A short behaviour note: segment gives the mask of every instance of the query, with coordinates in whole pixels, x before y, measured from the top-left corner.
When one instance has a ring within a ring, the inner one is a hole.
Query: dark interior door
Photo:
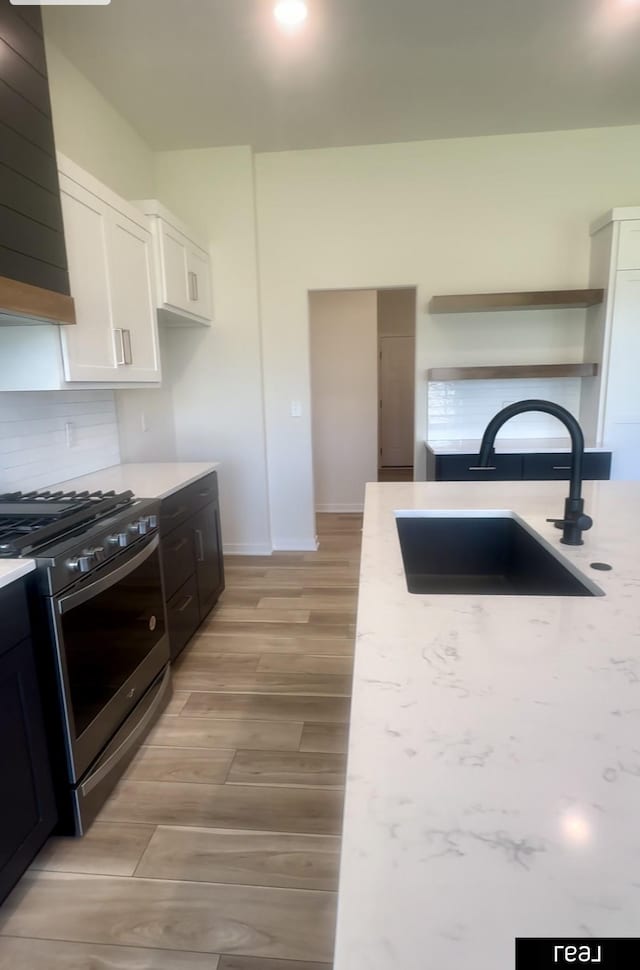
[[[194,516],[193,522],[197,568],[197,578],[201,620],[208,614],[216,602],[224,586],[224,581],[219,513],[216,503],[211,503]]]
[[[30,863],[54,827],[57,819],[50,770],[48,753],[45,738],[31,644],[30,640],[24,640],[0,656],[0,785],[3,795],[0,801],[0,902],[5,897]]]

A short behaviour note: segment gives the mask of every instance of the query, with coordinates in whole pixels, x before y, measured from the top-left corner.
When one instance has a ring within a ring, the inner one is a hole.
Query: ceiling
[[[272,18],[273,0],[111,0],[110,6],[45,7],[46,33],[155,149],[165,149],[250,144],[258,151],[268,151],[640,123],[640,0],[308,0],[310,16],[302,31],[285,35]]]

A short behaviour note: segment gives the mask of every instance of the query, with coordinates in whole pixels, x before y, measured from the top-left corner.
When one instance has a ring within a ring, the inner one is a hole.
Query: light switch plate
[[[300,400],[291,400],[291,416],[294,418],[300,418],[302,415],[302,406]]]

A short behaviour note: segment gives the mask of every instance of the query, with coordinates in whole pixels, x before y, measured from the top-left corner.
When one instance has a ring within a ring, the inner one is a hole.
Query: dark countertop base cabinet
[[[215,472],[182,489],[162,502],[160,518],[161,549],[172,661],[176,659],[216,603],[224,588],[224,573],[217,476]]]
[[[24,872],[55,827],[57,817],[31,640],[24,584],[19,581],[0,591],[0,621],[3,627],[0,643],[0,785],[2,792],[0,803],[0,902],[4,899]]]
[[[497,453],[491,461],[491,468],[484,470],[478,468],[478,454],[462,454],[458,453],[436,454],[427,445],[427,481],[535,481],[570,480],[571,456],[567,452],[549,453]],[[583,470],[584,480],[606,480],[610,479],[612,456],[611,452],[585,452]]]

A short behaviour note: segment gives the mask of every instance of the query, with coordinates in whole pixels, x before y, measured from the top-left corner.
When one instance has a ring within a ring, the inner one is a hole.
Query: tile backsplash
[[[104,390],[66,391],[27,393],[0,393],[0,491],[37,489],[118,463],[120,455],[116,409],[113,392]]]
[[[452,439],[473,439],[481,437],[488,422],[496,413],[508,404],[531,398],[550,400],[565,407],[577,417],[580,413],[581,379],[572,378],[562,379],[539,379],[433,382],[429,383],[428,404],[428,439],[433,441]],[[506,438],[526,438],[563,437],[565,433],[558,421],[549,415],[531,412],[514,418],[505,425],[497,437]]]

